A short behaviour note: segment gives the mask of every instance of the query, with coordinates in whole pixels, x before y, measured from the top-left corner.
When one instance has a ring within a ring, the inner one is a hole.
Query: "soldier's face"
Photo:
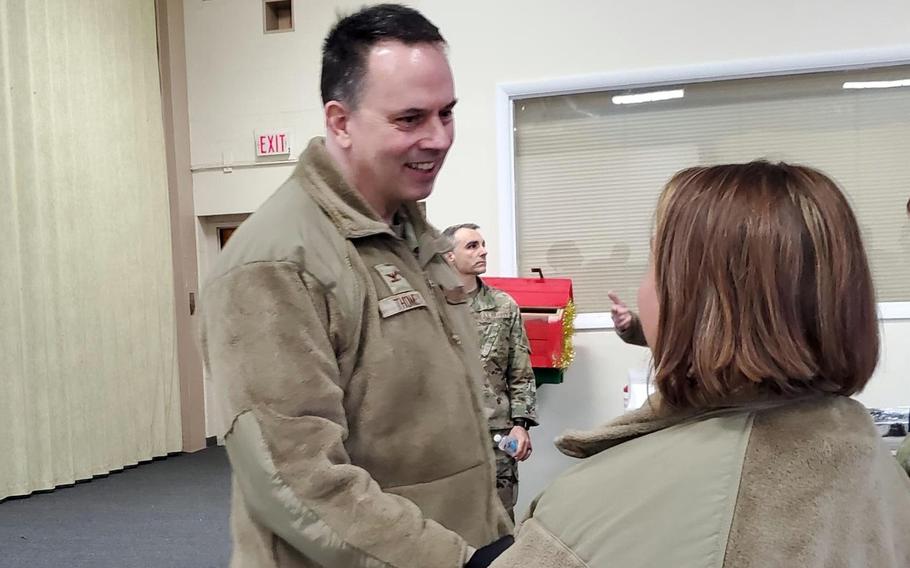
[[[394,208],[402,202],[425,199],[431,193],[434,183],[454,138],[453,108],[455,104],[453,78],[443,46],[429,43],[408,45],[395,41],[385,41],[375,45],[368,54],[366,75],[363,82],[357,107],[348,116],[343,144],[349,149],[354,185],[373,204],[382,204]]]
[[[454,235],[455,244],[452,254],[452,264],[456,271],[465,275],[479,275],[485,273],[487,268],[487,255],[486,244],[481,233],[475,229],[461,228]]]

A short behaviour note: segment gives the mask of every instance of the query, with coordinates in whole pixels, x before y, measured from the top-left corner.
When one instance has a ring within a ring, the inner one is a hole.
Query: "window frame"
[[[517,248],[514,134],[514,104],[524,99],[602,91],[648,88],[691,83],[862,69],[910,64],[910,44],[883,49],[844,51],[777,57],[619,71],[597,74],[565,77],[538,81],[499,83],[496,87],[497,194],[499,231],[499,274],[503,276],[517,276]],[[574,327],[579,330],[609,330],[614,328],[609,312],[577,314]],[[910,319],[910,302],[878,302],[878,314],[881,321]]]

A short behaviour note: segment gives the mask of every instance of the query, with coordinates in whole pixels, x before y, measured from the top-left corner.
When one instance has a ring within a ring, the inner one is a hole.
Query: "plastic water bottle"
[[[495,434],[493,440],[502,451],[513,457],[518,453],[518,440],[511,436],[503,436],[500,434]]]

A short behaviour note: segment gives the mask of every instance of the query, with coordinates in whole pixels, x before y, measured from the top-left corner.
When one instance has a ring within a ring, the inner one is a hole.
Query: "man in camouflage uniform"
[[[529,344],[517,304],[508,294],[483,283],[478,275],[485,273],[487,253],[482,235],[475,224],[463,224],[450,227],[443,232],[452,240],[453,249],[447,258],[461,279],[478,329],[482,360],[486,373],[486,381],[483,388],[485,408],[492,438],[497,434],[504,436],[511,435],[519,442],[515,457],[510,456],[494,445],[497,470],[497,490],[504,506],[513,519],[518,492],[518,461],[524,461],[530,456],[532,448],[528,430],[537,424],[535,381],[529,358]]]

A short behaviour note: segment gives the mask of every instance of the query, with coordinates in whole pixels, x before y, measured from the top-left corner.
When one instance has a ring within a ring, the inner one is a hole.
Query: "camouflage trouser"
[[[517,461],[494,445],[494,450],[496,465],[496,487],[498,495],[503,505],[514,522],[514,507],[517,502],[518,490],[518,465]],[[509,434],[509,430],[491,431],[491,436],[499,433],[504,436]]]

